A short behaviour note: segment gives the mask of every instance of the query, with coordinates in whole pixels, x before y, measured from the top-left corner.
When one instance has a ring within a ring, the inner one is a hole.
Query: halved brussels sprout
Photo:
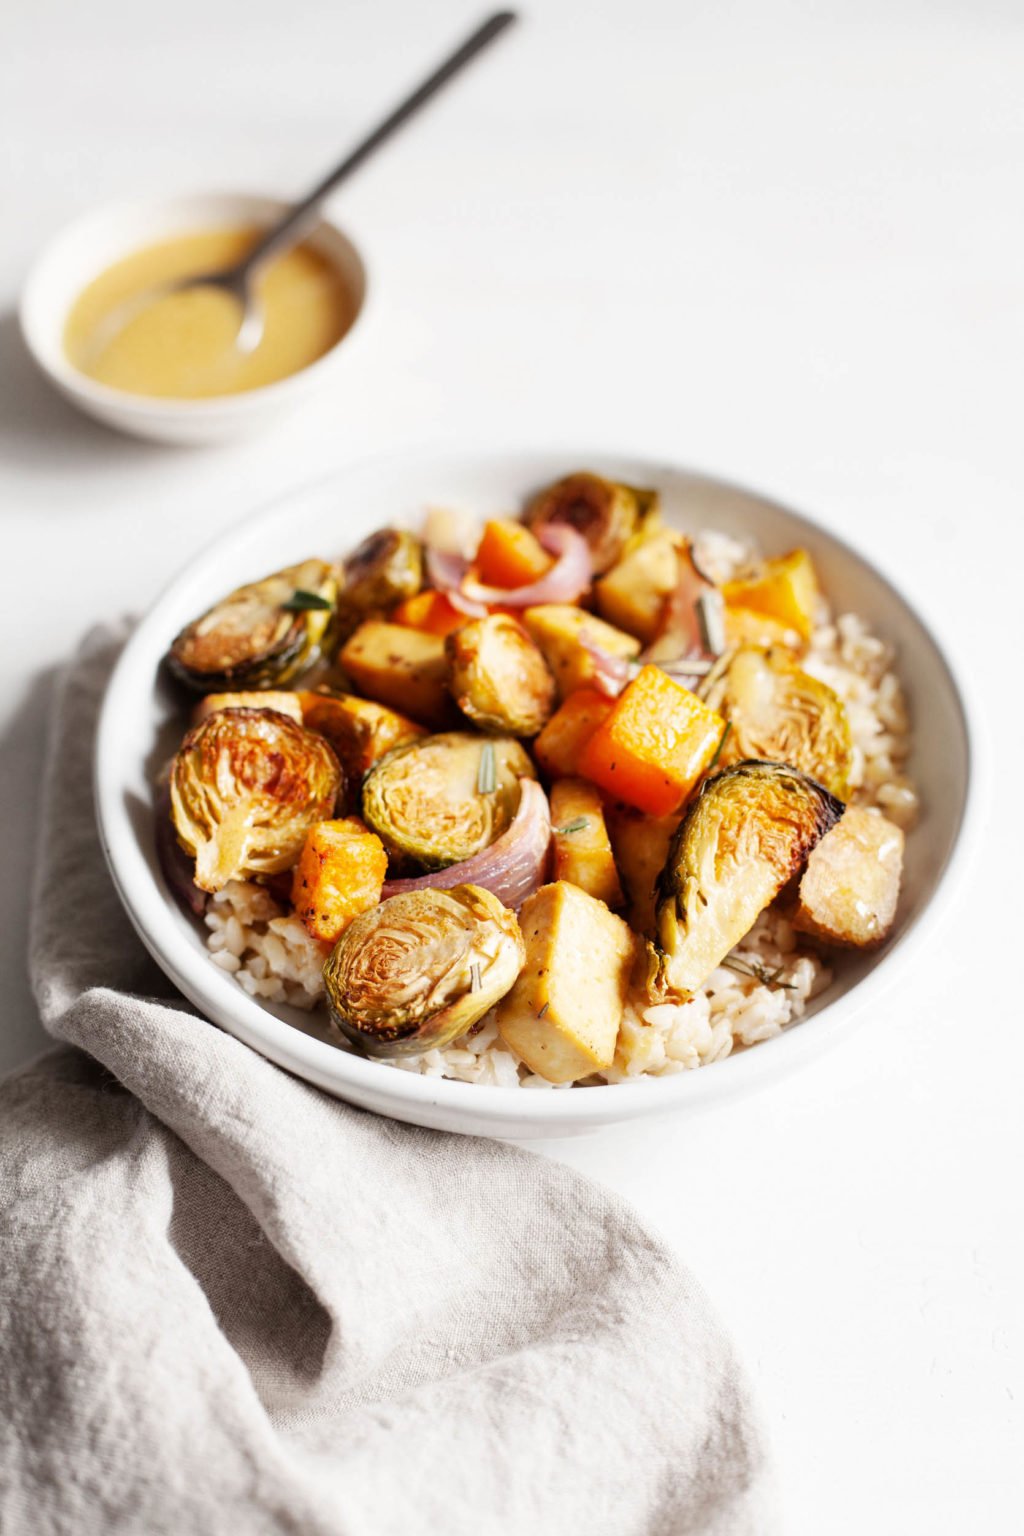
[[[799,771],[774,763],[750,759],[707,780],[674,836],[656,891],[656,934],[647,984],[654,996],[689,997],[697,990],[804,862],[821,837],[839,820],[845,806],[825,788]]]
[[[525,960],[524,943],[515,914],[488,891],[472,884],[445,890],[430,889],[396,895],[355,918],[335,946],[323,969],[331,1018],[344,1035],[373,1057],[415,1055],[444,1045],[470,1029],[513,986]]]
[[[541,651],[520,623],[505,614],[492,614],[484,618],[469,621],[445,639],[450,669],[449,687],[460,710],[482,729],[507,732],[515,736],[536,736],[553,712],[557,685]]]
[[[829,686],[800,669],[789,652],[781,647],[769,648],[741,647],[709,678],[700,696],[731,723],[718,762],[723,768],[745,759],[756,758],[785,763],[813,777],[841,799],[847,794],[852,751],[850,728],[843,703]]]
[[[238,690],[272,688],[289,681],[316,659],[334,617],[339,578],[335,567],[319,559],[311,559],[236,590],[182,630],[173,641],[166,658],[170,670],[188,686],[205,694]]]
[[[410,531],[384,527],[365,538],[345,561],[344,582],[338,600],[338,621],[340,638],[347,638],[367,616],[386,612],[399,602],[419,593],[423,578],[423,560],[421,543]]]
[[[505,737],[487,737],[450,731],[399,746],[382,758],[370,771],[363,784],[363,819],[380,837],[391,854],[409,857],[430,870],[461,862],[489,846],[511,825],[520,801],[519,779],[536,777],[528,755],[516,740]]]
[[[233,879],[249,879],[289,870],[299,858],[307,831],[318,821],[331,818],[344,778],[337,760],[326,740],[273,709],[228,709],[208,717],[186,735],[172,765],[170,786],[172,818],[180,843],[196,860],[195,882],[203,891],[216,892]]]
[[[656,493],[613,482],[588,472],[578,472],[559,481],[539,493],[526,509],[525,520],[533,531],[552,523],[567,523],[584,535],[590,548],[594,575],[599,575],[606,571],[620,558],[641,516],[649,516],[656,502]]]

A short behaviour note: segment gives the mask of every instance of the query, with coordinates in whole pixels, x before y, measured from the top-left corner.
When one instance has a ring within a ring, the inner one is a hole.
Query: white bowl
[[[288,206],[278,199],[246,194],[207,194],[112,206],[89,213],[62,231],[44,250],[30,272],[20,303],[20,323],[26,346],[42,371],[61,393],[83,411],[110,426],[138,437],[179,444],[213,443],[253,433],[294,408],[349,360],[366,302],[367,280],[361,255],[347,235],[333,223],[324,220],[308,238],[310,244],[337,266],[356,301],[356,314],[348,331],[320,359],[278,382],[238,394],[198,400],[171,400],[132,394],[96,382],[75,368],[65,354],[63,337],[70,309],[83,289],[112,263],[150,244],[179,235],[227,226],[270,225]]]
[[[937,911],[940,883],[949,888],[951,856],[963,857],[966,810],[979,802],[974,731],[969,735],[965,703],[943,655],[923,622],[877,569],[832,535],[775,502],[719,481],[662,464],[574,452],[562,454],[438,455],[393,456],[357,465],[251,516],[188,565],[134,632],[111,679],[100,719],[95,768],[95,788],[101,837],[116,885],[139,934],[163,969],[200,1011],[270,1059],[342,1098],[402,1120],[451,1131],[521,1138],[577,1134],[642,1116],[693,1111],[770,1084],[836,1041],[907,964]],[[157,673],[161,658],[180,627],[233,587],[313,553],[338,555],[382,523],[418,518],[426,503],[463,507],[483,515],[507,514],[531,490],[583,464],[611,477],[660,488],[668,520],[690,529],[706,526],[757,538],[768,554],[800,544],[809,548],[833,602],[860,614],[898,649],[898,668],[907,690],[916,734],[911,770],[921,789],[925,818],[908,840],[905,883],[895,936],[876,953],[839,957],[834,983],[810,1006],[806,1018],[775,1038],[700,1070],[631,1083],[549,1091],[488,1087],[419,1076],[352,1055],[332,1042],[325,1024],[296,1009],[266,1007],[252,999],[208,957],[199,925],[184,914],[165,886],[154,851],[151,771],[173,751],[182,732],[182,708]]]

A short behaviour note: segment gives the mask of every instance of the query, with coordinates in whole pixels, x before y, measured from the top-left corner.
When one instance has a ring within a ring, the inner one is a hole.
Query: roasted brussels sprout
[[[472,1027],[514,985],[526,954],[516,915],[487,890],[472,884],[445,890],[430,889],[396,895],[355,918],[335,946],[323,969],[331,1018],[346,1037],[373,1057],[414,1055],[446,1044]]]
[[[790,764],[815,779],[840,798],[845,798],[853,748],[845,707],[832,689],[799,668],[786,648],[741,647],[715,672],[701,691],[704,700],[731,723],[718,760],[722,768],[752,757]]]
[[[347,638],[367,616],[384,614],[402,600],[416,595],[422,586],[423,574],[422,548],[418,539],[408,531],[394,528],[382,528],[365,538],[345,561],[344,580],[338,600],[338,626],[340,638]]]
[[[528,506],[524,519],[533,532],[550,523],[566,523],[578,530],[586,539],[590,548],[594,575],[601,575],[620,558],[641,517],[651,515],[653,493],[610,481],[589,472],[578,472],[559,481],[539,493]]]
[[[828,790],[797,770],[775,763],[749,759],[707,780],[674,836],[656,891],[656,937],[651,949],[648,985],[653,996],[690,997],[753,924],[756,918],[800,868],[822,836],[838,821],[845,807]]]
[[[216,892],[230,881],[274,874],[292,868],[301,852],[306,834],[315,823],[331,817],[342,785],[342,772],[333,751],[322,737],[302,727],[287,715],[271,710],[242,708],[213,713],[187,734],[172,764],[170,787],[172,820],[181,845],[196,859],[195,882],[204,891]]]
[[[372,768],[363,784],[363,817],[393,855],[405,856],[430,869],[439,869],[465,860],[490,845],[509,826],[519,805],[519,779],[536,777],[530,759],[517,741],[506,737],[487,737],[450,731],[396,747]]]
[[[450,671],[449,686],[459,710],[484,730],[506,732],[515,736],[534,736],[540,731],[554,709],[557,685],[542,653],[521,624],[509,615],[494,614],[467,622],[445,639]]]
[[[322,560],[311,559],[234,591],[181,631],[173,641],[166,658],[169,669],[188,686],[205,694],[278,687],[296,676],[316,659],[334,617],[338,583],[336,568]]]

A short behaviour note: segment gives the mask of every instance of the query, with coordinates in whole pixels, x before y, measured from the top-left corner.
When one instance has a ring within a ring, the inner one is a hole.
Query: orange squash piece
[[[436,590],[428,590],[406,599],[396,606],[390,616],[394,623],[443,637],[463,626],[467,620],[467,616],[454,607],[445,594]]]
[[[655,665],[646,665],[614,703],[612,710],[584,745],[579,762],[579,771],[613,796],[654,816],[666,816],[682,806],[713,757],[724,730],[724,720]]]
[[[545,551],[532,531],[523,524],[509,520],[500,519],[487,521],[474,561],[478,577],[483,584],[505,589],[520,587],[539,579],[550,569],[553,560]]]
[[[294,695],[301,707],[301,722],[309,729],[325,737],[339,759],[352,787],[357,791],[363,777],[380,757],[395,747],[426,733],[424,728],[401,714],[377,703],[348,694],[322,694],[304,691]]]
[[[595,690],[583,688],[570,694],[544,727],[533,743],[534,757],[543,772],[553,779],[578,776],[580,754],[594,732],[612,710],[614,701]]]
[[[780,621],[785,627],[796,630],[805,642],[811,638],[819,588],[812,559],[806,550],[798,548],[785,555],[767,560],[758,576],[749,579],[727,582],[722,588],[727,606],[752,610]]]
[[[309,830],[293,877],[292,900],[297,914],[312,937],[322,942],[333,943],[356,916],[378,904],[387,870],[387,855],[380,839],[355,816],[344,819],[320,822]]]

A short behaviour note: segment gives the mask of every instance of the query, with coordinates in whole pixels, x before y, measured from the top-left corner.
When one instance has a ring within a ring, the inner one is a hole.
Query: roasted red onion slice
[[[469,568],[469,561],[459,554],[427,547],[426,552],[427,571],[432,586],[445,594],[453,607],[471,617],[486,617],[488,610],[482,602],[472,601],[464,596],[461,589]]]
[[[613,655],[591,638],[586,628],[581,628],[578,637],[579,643],[587,652],[594,664],[593,687],[610,698],[616,698],[640,669],[640,663],[630,658]]]
[[[420,877],[387,881],[383,888],[381,900],[400,893],[430,888],[449,889],[465,884],[475,884],[489,890],[507,907],[516,908],[543,883],[551,834],[550,812],[546,795],[536,780],[522,779],[518,811],[508,828],[492,845],[462,862]]]
[[[484,585],[468,576],[462,585],[462,595],[476,602],[521,608],[541,604],[574,602],[589,588],[592,577],[592,564],[589,546],[583,535],[569,525],[551,524],[538,529],[537,536],[544,548],[557,559],[543,576],[523,586],[507,589]]]

